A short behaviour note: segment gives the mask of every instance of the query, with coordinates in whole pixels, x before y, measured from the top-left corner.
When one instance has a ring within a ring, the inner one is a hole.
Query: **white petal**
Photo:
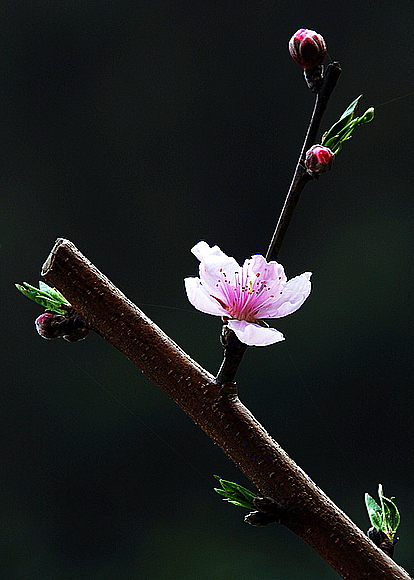
[[[227,258],[227,255],[217,246],[210,247],[205,241],[201,241],[195,245],[191,250],[194,255],[201,261],[207,257],[213,255],[222,257]]]
[[[208,293],[212,294],[217,291],[225,280],[229,281],[233,285],[235,284],[234,279],[234,273],[241,270],[241,268],[235,259],[226,255],[218,246],[210,247],[206,242],[201,241],[192,248],[192,252],[200,261],[199,272],[199,276]]]
[[[277,318],[285,316],[294,312],[300,307],[309,295],[311,290],[311,285],[310,280],[311,274],[310,272],[306,272],[288,281],[279,291],[279,296],[275,296],[274,302],[262,307],[258,313],[258,317],[263,319],[268,318]]]
[[[284,340],[283,334],[275,329],[271,328],[263,327],[253,323],[249,323],[245,321],[233,320],[229,320],[228,325],[231,330],[233,330],[237,337],[241,342],[250,346],[266,346]]]
[[[200,279],[195,277],[189,277],[184,279],[187,296],[191,304],[197,309],[205,313],[217,316],[225,316],[228,314],[226,310],[220,306],[219,302],[210,296],[201,284]]]

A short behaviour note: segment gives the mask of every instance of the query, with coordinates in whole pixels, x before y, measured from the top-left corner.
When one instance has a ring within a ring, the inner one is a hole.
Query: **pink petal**
[[[200,262],[199,275],[202,282],[209,289],[212,294],[222,285],[225,284],[225,281],[229,281],[232,288],[235,284],[235,272],[242,270],[235,259],[227,257],[226,261],[221,258],[217,259],[210,257]]]
[[[290,280],[279,289],[278,288],[279,295],[268,305],[262,307],[258,313],[258,318],[276,318],[285,316],[294,312],[300,307],[309,295],[311,290],[311,285],[310,280],[311,274],[309,271]]]
[[[195,308],[205,313],[217,316],[225,316],[228,314],[226,310],[220,306],[219,302],[210,296],[209,294],[201,284],[200,279],[195,277],[189,277],[184,279],[185,287],[188,299]]]
[[[200,261],[199,274],[202,284],[208,289],[211,294],[214,294],[223,282],[224,278],[233,282],[235,272],[241,270],[241,268],[235,259],[226,255],[218,246],[210,247],[206,242],[202,241],[193,247],[191,251]],[[217,287],[219,278],[221,281]],[[225,277],[223,276],[224,271]]]
[[[253,323],[249,323],[245,321],[233,320],[228,320],[228,327],[233,330],[237,337],[241,342],[250,346],[266,346],[284,340],[284,335],[275,329],[263,327]]]
[[[245,261],[245,264],[250,262],[250,270],[254,276],[258,273],[260,273],[259,281],[264,280],[268,285],[273,282],[282,284],[286,282],[287,278],[285,274],[283,266],[275,261],[267,262],[263,256],[259,255],[253,255],[251,259]]]

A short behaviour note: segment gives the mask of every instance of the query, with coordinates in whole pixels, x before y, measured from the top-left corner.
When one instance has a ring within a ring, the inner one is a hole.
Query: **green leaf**
[[[43,282],[39,280],[39,289],[25,282],[21,284],[15,284],[16,288],[24,295],[28,298],[44,307],[48,310],[61,314],[66,314],[71,307],[71,305],[59,291],[49,286]]]
[[[390,533],[393,535],[397,529],[400,523],[400,515],[398,510],[393,500],[395,499],[394,497],[386,498],[383,493],[383,486],[379,483],[378,489],[378,493],[381,503],[383,515],[383,531],[389,534]]]
[[[400,515],[398,510],[395,504],[392,500],[393,498],[388,499],[384,497],[383,499],[384,505],[384,509],[385,521],[387,529],[392,532],[396,531],[400,523]]]
[[[216,475],[214,476],[220,483],[222,489],[218,488],[214,488],[214,491],[223,496],[224,496],[224,500],[237,506],[249,509],[254,509],[254,505],[253,501],[257,494],[255,494],[246,488],[237,483],[225,480]]]
[[[339,134],[343,132],[352,120],[354,115],[355,110],[358,105],[359,99],[363,96],[361,95],[352,102],[341,116],[339,120],[326,132],[324,134],[322,138],[322,145],[328,146],[326,143],[331,141],[339,137]]]
[[[368,513],[370,519],[371,525],[379,529],[382,529],[383,518],[382,517],[382,509],[372,497],[367,493],[365,495],[365,501]]]
[[[351,113],[353,117],[353,115],[359,103],[359,101],[362,97],[363,95],[361,94],[351,103],[342,115],[340,119],[341,119],[348,116]]]
[[[379,483],[378,490],[378,494],[380,501],[380,506],[367,492],[365,495],[365,501],[371,525],[381,530],[392,540],[400,523],[400,515],[397,507],[394,502],[395,497],[387,498],[385,497],[383,491],[383,486]]]
[[[351,138],[354,128],[359,125],[367,123],[373,120],[374,116],[374,108],[370,107],[364,114],[363,116],[354,118],[355,111],[362,96],[361,95],[351,103],[344,112],[336,123],[327,131],[322,135],[321,145],[330,148],[335,155],[341,150],[343,142]]]
[[[227,498],[228,497],[228,493],[222,489],[218,488],[214,488],[214,492],[215,491],[219,494]]]

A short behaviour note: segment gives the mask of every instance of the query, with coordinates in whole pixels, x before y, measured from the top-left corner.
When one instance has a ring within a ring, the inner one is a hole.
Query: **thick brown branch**
[[[228,395],[222,392],[212,376],[189,357],[131,302],[67,240],[59,239],[43,267],[42,276],[61,291],[88,325],[121,351],[171,397],[235,463],[255,485],[262,495],[274,498],[282,505],[288,516],[284,524],[310,544],[343,578],[355,580],[409,580],[410,576],[371,542],[324,494],[269,435],[242,404],[236,395]]]

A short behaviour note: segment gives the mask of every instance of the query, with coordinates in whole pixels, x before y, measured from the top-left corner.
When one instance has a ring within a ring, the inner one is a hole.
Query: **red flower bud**
[[[292,57],[304,70],[313,68],[322,64],[326,56],[327,49],[324,38],[319,34],[312,30],[304,29],[299,29],[291,38],[289,42],[289,52]]]
[[[58,338],[62,337],[69,342],[74,342],[85,338],[89,331],[85,326],[85,324],[76,313],[65,316],[50,312],[45,312],[35,320],[35,324],[37,331],[42,338],[49,339]]]
[[[328,148],[321,145],[314,145],[306,152],[305,161],[305,166],[309,173],[315,173],[319,174],[329,170],[333,165],[335,160],[335,156],[332,151]]]
[[[40,336],[46,339],[51,339],[56,338],[62,335],[59,329],[60,322],[64,320],[64,316],[55,314],[50,312],[45,312],[36,319],[35,322],[36,329]]]

